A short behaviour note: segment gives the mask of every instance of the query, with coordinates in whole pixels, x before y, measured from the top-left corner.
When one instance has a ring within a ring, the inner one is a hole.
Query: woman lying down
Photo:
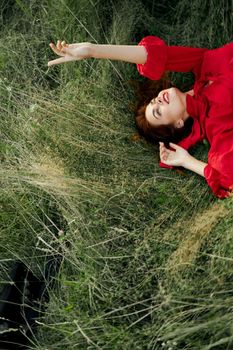
[[[170,167],[181,166],[192,171],[205,178],[213,193],[220,198],[228,197],[233,189],[233,43],[226,44],[222,47],[211,50],[203,48],[198,48],[166,45],[164,41],[154,36],[147,36],[137,45],[103,45],[88,43],[68,44],[59,40],[55,46],[52,42],[50,47],[60,58],[47,62],[49,66],[92,57],[93,58],[119,60],[136,64],[139,73],[152,80],[160,80],[166,71],[186,72],[193,71],[195,78],[193,89],[182,93],[177,87],[170,87],[157,92],[138,107],[136,114],[136,123],[140,132],[144,137],[153,142],[159,142],[161,166]],[[210,146],[207,163],[198,160],[189,154],[187,150],[199,141],[203,140],[208,139]]]

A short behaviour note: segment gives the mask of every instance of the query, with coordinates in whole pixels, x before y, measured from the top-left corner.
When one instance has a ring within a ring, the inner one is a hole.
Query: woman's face
[[[172,125],[177,128],[183,127],[185,119],[189,116],[186,110],[186,94],[181,92],[178,88],[174,87],[160,91],[157,97],[153,98],[146,108],[145,112],[145,116],[148,122],[151,126]]]

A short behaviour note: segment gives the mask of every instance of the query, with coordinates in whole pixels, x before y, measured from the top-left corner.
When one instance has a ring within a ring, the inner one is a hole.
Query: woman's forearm
[[[55,59],[48,62],[48,66],[50,66],[64,63],[83,59],[90,58],[118,60],[136,64],[145,64],[147,60],[147,54],[146,50],[143,46],[131,45],[115,45],[95,44],[87,42],[81,43],[72,44],[68,44],[64,41],[58,40],[56,46],[54,43],[50,43],[50,47],[60,58]]]
[[[147,54],[145,49],[143,46],[129,45],[107,45],[91,44],[91,57],[95,58],[104,59],[118,60],[137,64],[145,64],[147,59]]]
[[[196,173],[204,177],[204,169],[206,166],[208,164],[201,161],[200,161],[193,157],[189,154],[183,165],[183,167]]]

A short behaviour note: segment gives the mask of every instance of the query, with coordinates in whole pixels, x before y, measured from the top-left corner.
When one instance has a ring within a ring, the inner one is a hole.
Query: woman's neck
[[[183,120],[185,121],[190,117],[187,111],[187,105],[186,101],[187,95],[194,96],[194,90],[192,90],[194,89],[190,90],[184,93],[185,108],[185,112]]]

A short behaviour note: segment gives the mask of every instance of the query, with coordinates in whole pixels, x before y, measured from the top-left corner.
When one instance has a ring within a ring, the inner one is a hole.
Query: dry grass
[[[219,203],[207,209],[200,213],[191,221],[184,222],[182,226],[186,227],[183,231],[184,237],[181,242],[177,249],[171,255],[168,260],[167,266],[170,271],[178,271],[183,270],[187,268],[192,264],[194,264],[197,257],[204,242],[208,237],[211,233],[212,229],[217,225],[219,221],[227,217],[229,213],[229,211],[223,204]]]

